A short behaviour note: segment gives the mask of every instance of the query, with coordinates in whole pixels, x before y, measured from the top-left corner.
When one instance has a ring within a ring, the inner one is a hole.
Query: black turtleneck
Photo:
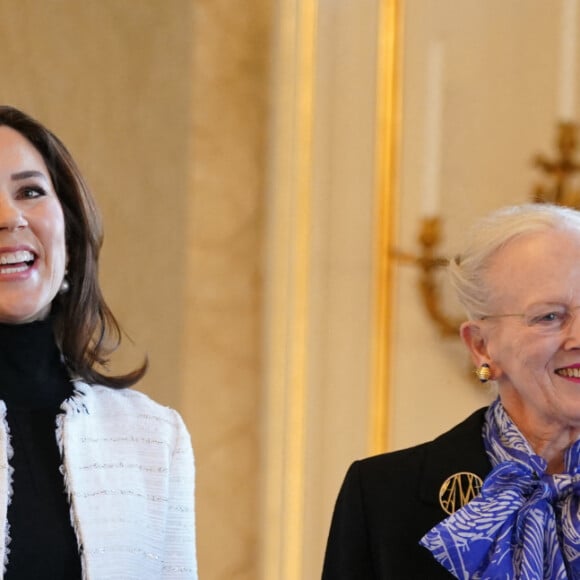
[[[5,580],[24,580],[40,578],[76,580],[81,578],[81,566],[77,543],[70,519],[70,510],[60,469],[61,461],[55,434],[55,422],[61,403],[73,393],[73,387],[54,339],[51,321],[47,320],[21,325],[0,324],[0,398],[6,403],[13,453],[10,463],[13,468],[13,495],[8,511],[11,539]]]

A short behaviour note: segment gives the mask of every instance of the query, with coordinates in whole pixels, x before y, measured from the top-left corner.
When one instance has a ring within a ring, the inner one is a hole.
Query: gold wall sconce
[[[439,272],[442,267],[448,265],[448,259],[438,253],[442,237],[442,221],[439,215],[439,188],[445,71],[445,49],[441,41],[433,42],[427,55],[425,124],[424,153],[423,214],[418,237],[419,254],[410,254],[396,250],[392,252],[394,258],[405,264],[411,264],[420,268],[419,287],[422,302],[429,317],[443,337],[453,336],[458,337],[460,321],[444,312]],[[558,116],[561,120],[556,127],[556,151],[554,157],[538,154],[533,159],[533,166],[539,170],[541,181],[533,188],[531,199],[537,203],[552,203],[580,209],[580,185],[577,175],[580,171],[580,163],[576,160],[578,124],[572,120],[576,118],[577,24],[580,8],[580,0],[562,0],[560,20],[557,104]]]
[[[557,129],[556,147],[557,153],[555,158],[551,159],[542,154],[536,155],[533,160],[534,166],[538,168],[543,175],[543,183],[536,186],[533,192],[532,200],[536,202],[554,203],[580,209],[580,192],[575,186],[575,178],[580,169],[580,164],[575,160],[577,145],[577,124],[569,121],[559,123]]]
[[[393,250],[391,255],[401,263],[419,267],[419,287],[421,299],[426,312],[442,337],[459,336],[459,326],[462,320],[449,315],[444,311],[438,271],[448,264],[448,259],[440,255],[438,251],[442,238],[442,220],[438,217],[424,217],[421,221],[418,238],[419,252],[416,254]],[[540,153],[533,158],[533,165],[541,172],[541,183],[535,186],[532,193],[532,201],[538,203],[554,203],[580,209],[580,189],[575,186],[575,177],[580,171],[580,163],[576,160],[577,148],[577,124],[572,122],[560,122],[557,128],[556,153],[553,158]]]
[[[455,320],[444,313],[437,274],[438,270],[448,264],[448,259],[437,255],[437,250],[441,241],[441,219],[437,217],[424,217],[421,222],[418,239],[420,251],[418,255],[394,250],[392,255],[403,264],[409,264],[417,266],[420,272],[419,287],[422,303],[429,317],[435,324],[442,337],[457,336],[460,320]]]

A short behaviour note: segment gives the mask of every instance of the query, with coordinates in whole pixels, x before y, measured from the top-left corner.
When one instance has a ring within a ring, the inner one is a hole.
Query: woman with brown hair
[[[98,280],[98,262],[102,239],[101,221],[92,196],[69,152],[57,137],[38,122],[15,108],[0,106],[0,528],[5,536],[0,543],[0,561],[4,561],[4,578],[98,579],[115,578],[131,579],[196,578],[194,515],[194,465],[189,435],[180,416],[131,388],[146,372],[146,363],[129,374],[113,376],[103,371],[110,354],[120,345],[122,335],[119,325],[103,299]]]

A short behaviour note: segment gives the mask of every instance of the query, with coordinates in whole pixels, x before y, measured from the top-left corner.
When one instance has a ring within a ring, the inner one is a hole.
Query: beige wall
[[[268,188],[264,320],[265,327],[264,360],[265,428],[263,476],[262,578],[286,580],[319,577],[332,508],[340,480],[349,462],[368,453],[369,411],[371,399],[375,249],[375,209],[377,202],[375,156],[377,137],[377,37],[380,27],[379,2],[354,0],[339,2],[279,1],[275,28],[270,177]]]
[[[186,261],[186,307],[183,318],[186,330],[182,359],[184,394],[183,401],[192,425],[198,462],[198,499],[200,576],[209,580],[254,580],[258,575],[258,480],[260,471],[262,270],[263,221],[270,22],[270,6],[267,0],[233,3],[229,0],[216,0],[212,2],[194,2],[194,45],[192,115],[193,159],[189,214],[188,255]]]

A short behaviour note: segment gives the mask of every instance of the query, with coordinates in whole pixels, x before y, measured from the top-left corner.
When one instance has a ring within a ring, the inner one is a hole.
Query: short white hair
[[[459,300],[465,309],[469,318],[473,320],[489,314],[487,308],[490,298],[490,291],[485,282],[485,274],[490,264],[491,258],[496,252],[516,237],[548,230],[573,231],[580,235],[580,211],[567,207],[542,203],[530,203],[521,205],[505,207],[491,213],[477,222],[471,230],[464,251],[450,260],[448,267],[449,278]]]

